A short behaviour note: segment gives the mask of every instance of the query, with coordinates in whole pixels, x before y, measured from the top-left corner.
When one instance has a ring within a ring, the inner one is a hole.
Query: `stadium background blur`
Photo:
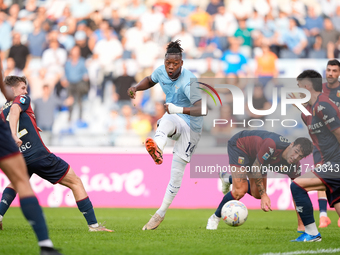
[[[5,75],[25,75],[28,79],[30,96],[34,105],[38,126],[44,130],[42,136],[47,145],[58,146],[132,146],[141,147],[144,139],[155,131],[157,121],[164,113],[164,95],[159,85],[138,95],[132,102],[127,96],[126,89],[151,73],[154,68],[162,64],[167,43],[171,40],[180,39],[184,50],[184,66],[201,78],[219,78],[243,88],[242,78],[254,78],[258,79],[253,96],[254,106],[258,109],[267,109],[271,102],[271,88],[279,85],[276,78],[295,78],[300,71],[309,68],[316,69],[324,75],[327,59],[340,57],[340,0],[203,0],[175,0],[171,1],[159,0],[71,0],[22,1],[0,0],[0,41],[1,57]],[[224,136],[233,134],[240,129],[227,127],[212,130],[210,125],[204,127],[204,133]],[[219,118],[231,118],[231,101],[224,101]],[[302,124],[294,130],[294,137],[301,133],[307,135]],[[211,146],[226,146],[216,138]],[[248,111],[245,118],[259,118]],[[286,134],[286,129],[279,127],[276,132]],[[5,100],[1,94],[0,103],[4,104]]]

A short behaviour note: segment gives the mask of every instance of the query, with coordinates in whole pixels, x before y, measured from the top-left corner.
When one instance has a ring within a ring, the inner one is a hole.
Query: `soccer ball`
[[[247,220],[248,212],[247,208],[246,207],[242,202],[235,200],[231,200],[224,205],[221,212],[222,220],[227,224],[231,226],[239,226],[243,224]]]

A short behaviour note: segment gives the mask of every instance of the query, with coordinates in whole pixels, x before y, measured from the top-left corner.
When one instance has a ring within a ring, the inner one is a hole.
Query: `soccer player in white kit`
[[[166,95],[166,101],[165,108],[166,112],[158,122],[158,127],[156,131],[154,139],[147,138],[145,144],[147,150],[157,165],[162,164],[163,160],[162,154],[168,137],[176,141],[174,146],[171,170],[171,177],[161,206],[142,229],[149,230],[156,229],[164,219],[165,214],[180,188],[186,165],[190,160],[192,154],[196,148],[201,136],[203,118],[201,115],[201,98],[195,76],[188,70],[183,68],[182,51],[179,40],[168,44],[163,65],[159,67],[149,76],[145,77],[142,81],[128,89],[128,93],[131,98],[135,98],[136,92],[148,89],[159,83]]]

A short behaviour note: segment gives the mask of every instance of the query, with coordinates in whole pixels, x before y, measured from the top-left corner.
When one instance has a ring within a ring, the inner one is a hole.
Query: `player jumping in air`
[[[27,168],[24,159],[12,138],[11,133],[8,126],[2,118],[0,118],[0,167],[12,183],[19,195],[21,209],[25,217],[32,227],[36,235],[41,251],[41,255],[61,255],[58,251],[53,248],[53,244],[48,235],[48,231],[43,212],[29,182],[29,177],[27,173]],[[0,89],[9,101],[11,98],[3,83],[2,70],[0,70]],[[2,230],[2,216],[0,216],[0,230]]]
[[[231,175],[233,185],[232,190],[227,193],[222,200],[214,214],[208,220],[206,229],[212,230],[216,230],[221,219],[221,211],[224,204],[231,200],[239,200],[247,193],[256,198],[261,200],[261,206],[262,210],[267,211],[271,210],[271,205],[270,200],[266,192],[266,187],[267,181],[265,172],[263,172],[264,166],[279,167],[282,169],[282,173],[287,174],[292,180],[300,175],[300,160],[308,155],[312,152],[312,142],[307,138],[299,138],[290,144],[287,139],[280,135],[275,133],[262,130],[255,130],[253,131],[242,131],[233,136],[228,142],[229,165],[234,168]],[[298,230],[304,229],[300,219],[298,222]],[[252,171],[245,171],[247,166],[251,167]],[[289,168],[290,172],[286,172]]]
[[[163,65],[157,68],[151,75],[146,77],[139,83],[129,88],[128,93],[131,98],[135,98],[136,92],[146,90],[159,83],[166,95],[166,102],[165,106],[166,112],[158,122],[158,127],[154,139],[147,138],[145,144],[147,150],[157,165],[162,164],[163,160],[162,154],[168,137],[176,141],[174,149],[171,171],[171,177],[161,206],[142,229],[145,230],[156,229],[164,219],[166,212],[180,188],[186,165],[190,160],[191,156],[197,145],[201,136],[202,126],[203,120],[201,114],[201,96],[194,81],[196,77],[188,70],[182,67],[183,63],[182,56],[182,49],[178,40],[168,44]]]
[[[99,224],[98,224],[92,204],[85,190],[82,182],[71,167],[66,162],[49,151],[41,139],[33,111],[30,104],[30,99],[27,93],[27,82],[25,77],[11,76],[7,76],[5,80],[5,84],[11,87],[15,97],[13,101],[8,101],[3,108],[2,117],[9,122],[10,129],[14,140],[25,159],[29,175],[30,176],[34,173],[53,184],[59,183],[71,189],[74,195],[78,208],[85,218],[87,222],[90,231],[102,231],[113,232]],[[7,186],[3,192],[0,205],[0,220],[2,223],[2,219],[15,197],[18,189],[12,183]]]
[[[322,78],[320,74],[313,70],[306,70],[297,77],[298,87],[306,89],[311,93],[311,97],[308,103],[307,109],[311,114],[309,117],[302,114],[302,118],[307,127],[314,144],[313,154],[314,164],[314,169],[300,177],[296,178],[291,185],[291,191],[296,205],[296,209],[300,216],[305,227],[305,233],[292,241],[303,242],[310,242],[321,241],[321,236],[316,226],[313,213],[313,207],[307,192],[312,191],[326,191],[327,199],[330,207],[334,207],[340,217],[340,123],[340,113],[337,107],[326,94],[321,93],[322,89]]]

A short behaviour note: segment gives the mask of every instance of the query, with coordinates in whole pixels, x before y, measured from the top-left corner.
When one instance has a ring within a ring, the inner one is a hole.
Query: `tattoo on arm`
[[[250,172],[251,178],[253,178],[255,179],[255,183],[260,195],[262,196],[262,195],[266,193],[265,187],[264,187],[262,175],[261,170],[261,166],[257,158],[253,164],[252,171]]]

